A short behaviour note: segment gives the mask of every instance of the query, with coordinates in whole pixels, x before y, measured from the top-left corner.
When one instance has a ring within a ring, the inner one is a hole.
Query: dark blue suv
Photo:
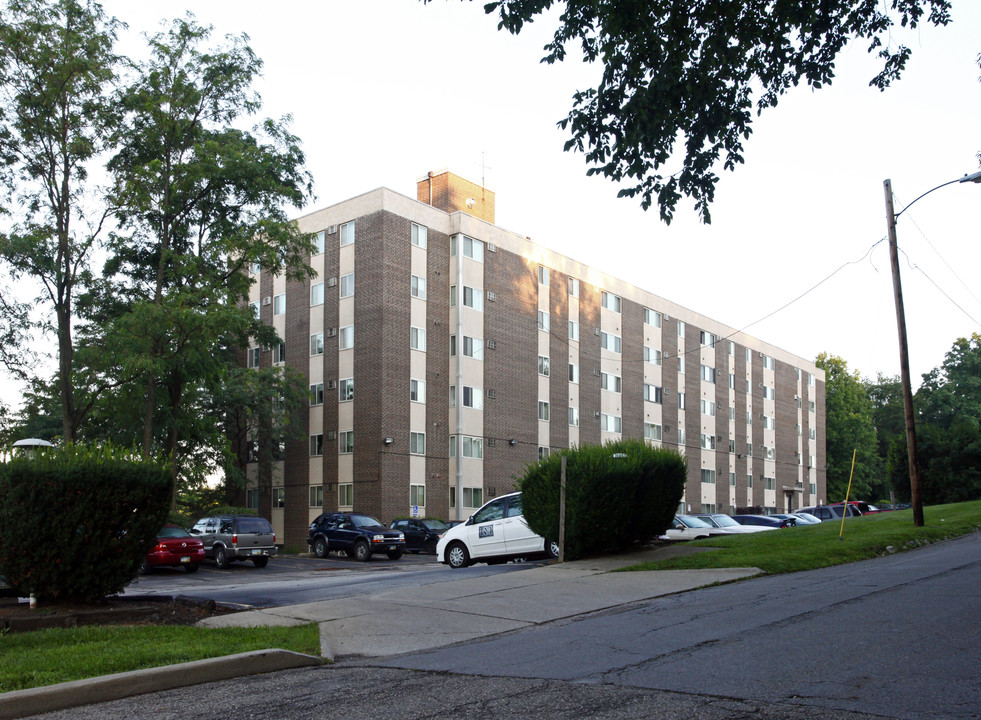
[[[306,542],[317,557],[325,558],[330,551],[345,552],[348,556],[360,561],[368,561],[372,555],[383,553],[393,560],[401,559],[405,546],[404,533],[384,527],[376,518],[359,513],[347,512],[322,513],[311,524]]]

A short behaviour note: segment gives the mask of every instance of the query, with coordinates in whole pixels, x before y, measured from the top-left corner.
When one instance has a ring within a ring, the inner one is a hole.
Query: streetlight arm
[[[941,188],[951,184],[968,182],[981,183],[981,171],[970,174],[966,174],[961,178],[949,181],[935,187],[920,195],[900,211],[893,216],[896,220],[907,210],[920,199]]]

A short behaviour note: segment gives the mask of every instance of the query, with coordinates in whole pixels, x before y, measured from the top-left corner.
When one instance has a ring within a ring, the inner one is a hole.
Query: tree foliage
[[[514,34],[554,6],[564,8],[552,40],[544,48],[543,63],[561,62],[577,43],[586,62],[602,64],[602,76],[596,86],[575,92],[571,111],[558,125],[572,134],[565,147],[585,154],[589,174],[600,174],[625,184],[619,196],[639,197],[645,210],[657,202],[662,220],[670,223],[681,195],[690,197],[704,222],[710,222],[719,162],[728,171],[743,162],[743,143],[752,132],[753,115],[776,105],[781,95],[801,83],[816,89],[833,82],[836,58],[852,39],[862,42],[882,60],[882,67],[869,84],[883,89],[900,76],[910,55],[909,47],[894,44],[896,27],[917,28],[923,20],[945,26],[950,20],[950,0],[751,0],[565,0],[495,0],[484,4],[485,12],[499,15],[499,27]]]
[[[816,365],[826,372],[826,385],[827,501],[840,502],[844,500],[851,481],[850,499],[861,499],[870,497],[880,463],[873,417],[873,405],[857,372],[849,371],[845,359],[822,352],[816,359]],[[851,467],[854,455],[854,471]]]

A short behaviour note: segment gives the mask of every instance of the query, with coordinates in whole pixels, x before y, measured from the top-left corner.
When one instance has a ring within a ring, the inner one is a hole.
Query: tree
[[[635,0],[629,3],[606,0],[567,0],[552,41],[546,45],[542,61],[550,64],[564,60],[572,43],[579,42],[586,62],[600,62],[604,70],[597,86],[574,93],[572,111],[557,124],[572,133],[564,148],[584,153],[591,173],[628,183],[618,196],[639,197],[645,210],[656,201],[663,221],[670,223],[681,195],[691,197],[704,223],[710,222],[709,204],[713,201],[719,160],[728,171],[743,162],[743,142],[752,133],[752,115],[776,105],[781,95],[801,82],[817,90],[833,81],[836,58],[850,40],[865,41],[883,62],[882,70],[869,82],[882,90],[899,77],[911,53],[908,47],[894,44],[895,24],[915,29],[929,10],[928,22],[945,26],[950,20],[950,0],[770,0],[765,2],[742,0]],[[484,5],[485,13],[499,13],[499,28],[518,35],[524,25],[559,3],[554,0],[495,0]],[[680,164],[681,170],[665,174],[664,167]]]
[[[130,65],[133,81],[119,96],[121,120],[117,149],[107,166],[112,176],[111,201],[117,209],[118,232],[112,236],[103,279],[86,306],[94,328],[102,331],[88,345],[113,350],[90,358],[104,376],[140,377],[142,391],[129,386],[117,398],[133,417],[138,402],[144,456],[158,451],[177,466],[203,434],[211,433],[210,448],[220,441],[222,414],[211,415],[239,348],[249,345],[250,336],[266,347],[279,341],[272,328],[259,322],[246,302],[252,279],[247,271],[253,262],[290,279],[304,279],[312,272],[307,263],[312,243],[285,214],[284,207],[302,208],[310,199],[311,183],[297,139],[287,131],[287,121],[266,120],[250,132],[237,127],[262,106],[251,87],[262,65],[243,38],[228,38],[225,46],[205,50],[212,28],[199,26],[190,15],[149,39],[151,56],[146,63]]]
[[[89,222],[84,210],[88,163],[105,149],[115,120],[110,101],[116,59],[112,49],[118,22],[107,18],[98,4],[81,0],[7,0],[7,17],[0,17],[0,158],[9,165],[18,191],[19,219],[6,235],[0,235],[0,256],[14,278],[26,277],[37,281],[43,287],[39,300],[53,309],[58,352],[58,391],[61,402],[62,434],[66,440],[74,440],[84,412],[77,402],[73,378],[74,364],[73,322],[75,292],[87,281],[89,256],[97,242],[105,216],[104,210]]]
[[[902,453],[906,453],[905,411],[901,383],[899,377],[886,377],[879,373],[875,382],[863,381],[867,394],[872,402],[873,414],[873,423],[876,429],[877,451],[880,461],[875,473],[876,480],[872,483],[872,492],[868,499],[872,501],[882,500],[889,497],[890,488],[898,498],[908,499],[910,495],[908,464],[908,459],[896,464],[899,457],[892,454],[891,448],[896,445]]]
[[[846,361],[839,357],[821,353],[815,360],[816,365],[826,372],[827,460],[827,496],[829,501],[841,502],[845,499],[851,477],[850,499],[869,497],[879,462],[872,404],[856,372],[849,372]],[[855,458],[853,475],[852,470],[853,454]]]

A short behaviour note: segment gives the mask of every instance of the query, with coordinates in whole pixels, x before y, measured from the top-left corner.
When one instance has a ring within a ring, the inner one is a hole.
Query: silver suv
[[[270,557],[274,556],[278,551],[275,534],[269,521],[261,517],[241,515],[219,515],[200,519],[190,530],[191,534],[203,541],[206,557],[214,559],[219,568],[229,568],[232,561],[241,560],[251,560],[257,568],[265,567]]]

